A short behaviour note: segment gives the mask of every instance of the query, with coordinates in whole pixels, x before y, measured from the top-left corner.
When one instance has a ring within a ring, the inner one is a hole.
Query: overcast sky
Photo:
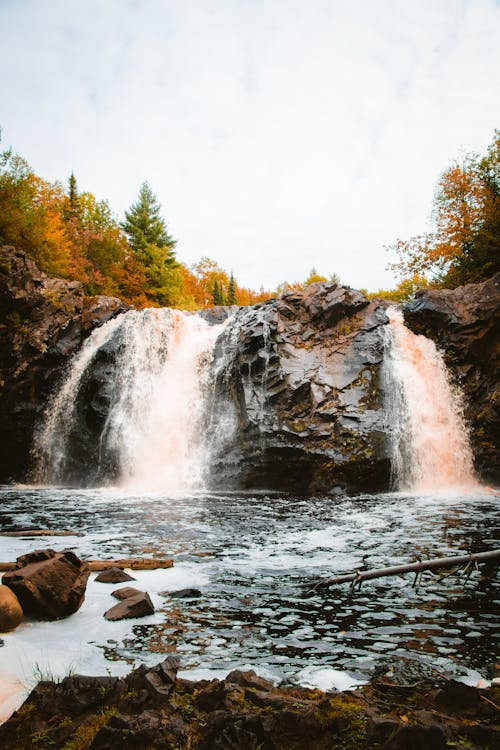
[[[45,179],[65,181],[73,170],[80,188],[107,199],[118,216],[136,199],[141,181],[148,180],[161,202],[169,229],[178,240],[177,257],[188,265],[207,255],[235,274],[240,284],[273,288],[282,280],[303,280],[313,266],[326,275],[337,272],[344,283],[373,290],[393,284],[384,245],[426,229],[435,185],[441,171],[463,150],[484,151],[500,122],[500,2],[492,0],[147,0],[0,0],[0,119],[4,146],[12,145]]]

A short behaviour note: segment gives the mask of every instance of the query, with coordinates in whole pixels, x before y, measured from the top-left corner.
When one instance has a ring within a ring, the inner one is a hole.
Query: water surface
[[[183,675],[195,678],[224,675],[233,668],[250,667],[274,680],[341,688],[367,680],[375,666],[400,656],[416,658],[438,670],[473,682],[485,675],[498,656],[497,634],[499,590],[494,567],[483,566],[466,580],[463,575],[443,578],[427,572],[416,591],[411,575],[373,580],[354,592],[348,584],[314,592],[313,586],[322,578],[364,567],[377,568],[435,556],[484,551],[498,547],[499,495],[455,497],[394,494],[371,496],[298,498],[276,493],[206,493],[165,496],[125,495],[122,490],[78,490],[5,487],[0,489],[0,527],[2,531],[39,528],[76,531],[79,535],[38,538],[0,536],[0,559],[6,561],[38,548],[71,549],[84,559],[137,556],[174,557],[174,569],[133,572],[137,587],[149,591],[158,612],[148,618],[111,623],[102,614],[116,602],[110,594],[118,585],[98,584],[91,575],[83,608],[68,619],[51,623],[26,621],[15,632],[1,636],[0,673],[17,677],[28,687],[39,676],[60,676],[72,671],[89,674],[120,674],[141,663],[156,664],[164,654],[175,652],[181,657]],[[182,600],[159,594],[185,587],[198,587],[204,595],[200,599]]]

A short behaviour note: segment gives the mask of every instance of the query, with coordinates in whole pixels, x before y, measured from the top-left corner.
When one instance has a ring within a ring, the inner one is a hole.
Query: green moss
[[[186,722],[198,717],[199,713],[196,703],[196,696],[198,695],[198,691],[194,691],[192,694],[186,693],[177,696],[175,701],[178,711]]]
[[[55,741],[50,737],[49,733],[45,729],[40,731],[34,732],[31,736],[32,745],[39,746],[46,746],[55,745]]]
[[[118,709],[113,707],[104,710],[90,717],[76,729],[74,736],[62,747],[62,750],[87,750],[101,727],[108,722],[110,718],[118,713]]]
[[[17,330],[21,328],[21,315],[16,311],[12,311],[14,312],[8,313],[5,317],[6,323],[11,327]]]
[[[73,312],[73,305],[64,301],[64,298],[66,294],[66,291],[60,291],[45,289],[43,289],[42,292],[43,297],[55,308],[63,311],[67,313]]]

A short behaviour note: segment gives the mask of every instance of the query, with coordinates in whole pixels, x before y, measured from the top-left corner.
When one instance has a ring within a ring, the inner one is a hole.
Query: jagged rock
[[[156,696],[160,695],[168,695],[175,684],[180,661],[177,656],[169,655],[164,661],[152,668],[148,668],[144,665],[142,665],[125,678],[128,688],[140,694],[141,691],[146,690],[147,694]]]
[[[0,585],[0,632],[6,632],[14,629],[21,623],[23,616],[23,611],[18,599],[14,592],[7,585]]]
[[[135,578],[131,576],[122,569],[117,567],[112,566],[107,568],[96,576],[95,580],[96,582],[113,583],[118,583],[127,581],[136,580]]]
[[[241,687],[255,688],[262,691],[266,691],[273,690],[274,686],[272,682],[256,674],[254,670],[240,671],[242,670],[234,670],[229,673],[225,679],[227,683],[240,685]]]
[[[125,599],[108,610],[104,615],[107,620],[114,621],[142,617],[155,613],[154,607],[149,596],[146,592],[141,592]]]
[[[0,481],[26,478],[34,429],[52,391],[70,357],[79,349],[86,336],[96,327],[130,307],[117,299],[102,297],[89,298],[84,295],[82,283],[46,277],[22,251],[3,246],[0,250],[0,443],[2,447],[0,454]]]
[[[211,480],[214,486],[259,487],[299,492],[328,491],[334,486],[357,490],[368,489],[373,491],[388,487],[390,470],[382,406],[383,397],[379,384],[379,371],[383,353],[382,329],[388,321],[385,311],[387,303],[381,300],[370,301],[359,291],[320,282],[253,307],[240,309],[217,341],[214,361],[215,393],[210,412],[217,417],[206,425],[214,451]]]
[[[123,587],[112,592],[112,596],[117,599],[121,601],[126,599],[132,596],[135,596],[144,592],[132,587]]]
[[[464,395],[466,419],[470,426],[471,440],[477,472],[486,480],[495,483],[500,481],[499,441],[500,429],[500,386],[498,380],[500,349],[498,333],[500,325],[500,272],[486,282],[470,284],[451,290],[422,290],[404,309],[405,322],[414,332],[432,338],[443,352],[447,366],[459,384]]]
[[[84,599],[89,569],[72,551],[58,552],[46,548],[16,558],[16,569],[3,574],[2,583],[10,588],[17,596],[24,612],[40,619],[53,620],[65,617],[78,610]]]
[[[108,750],[144,747],[159,748],[191,747],[195,750],[277,750],[286,746],[287,750],[346,748],[378,748],[388,750],[443,750],[447,747],[497,747],[499,734],[498,715],[498,697],[493,689],[485,690],[470,689],[475,697],[465,717],[461,703],[436,704],[436,688],[432,681],[419,680],[413,687],[372,683],[352,692],[331,694],[299,687],[275,687],[265,680],[259,689],[239,684],[262,680],[254,672],[235,671],[222,680],[192,682],[177,678],[179,662],[174,655],[152,669],[142,665],[124,678],[71,676],[58,683],[40,682],[25,703],[0,729],[0,745],[3,750],[31,747],[34,737],[42,737],[45,744],[55,748],[67,748],[76,736],[88,738],[86,745],[94,750]]]

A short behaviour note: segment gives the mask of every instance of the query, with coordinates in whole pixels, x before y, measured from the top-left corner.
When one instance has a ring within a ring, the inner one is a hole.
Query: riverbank
[[[495,748],[500,740],[500,686],[480,689],[465,685],[435,672],[433,678],[415,662],[402,660],[358,690],[340,693],[285,686],[278,687],[251,671],[232,671],[224,680],[192,681],[177,678],[178,658],[171,656],[153,668],[141,666],[124,678],[68,676],[59,683],[40,681],[23,705],[0,729],[0,745],[6,750],[47,746],[69,750],[105,750],[113,748],[151,748],[203,750],[237,748],[241,750],[289,750],[307,747],[316,750],[378,748],[385,750],[444,750],[448,748]]]

